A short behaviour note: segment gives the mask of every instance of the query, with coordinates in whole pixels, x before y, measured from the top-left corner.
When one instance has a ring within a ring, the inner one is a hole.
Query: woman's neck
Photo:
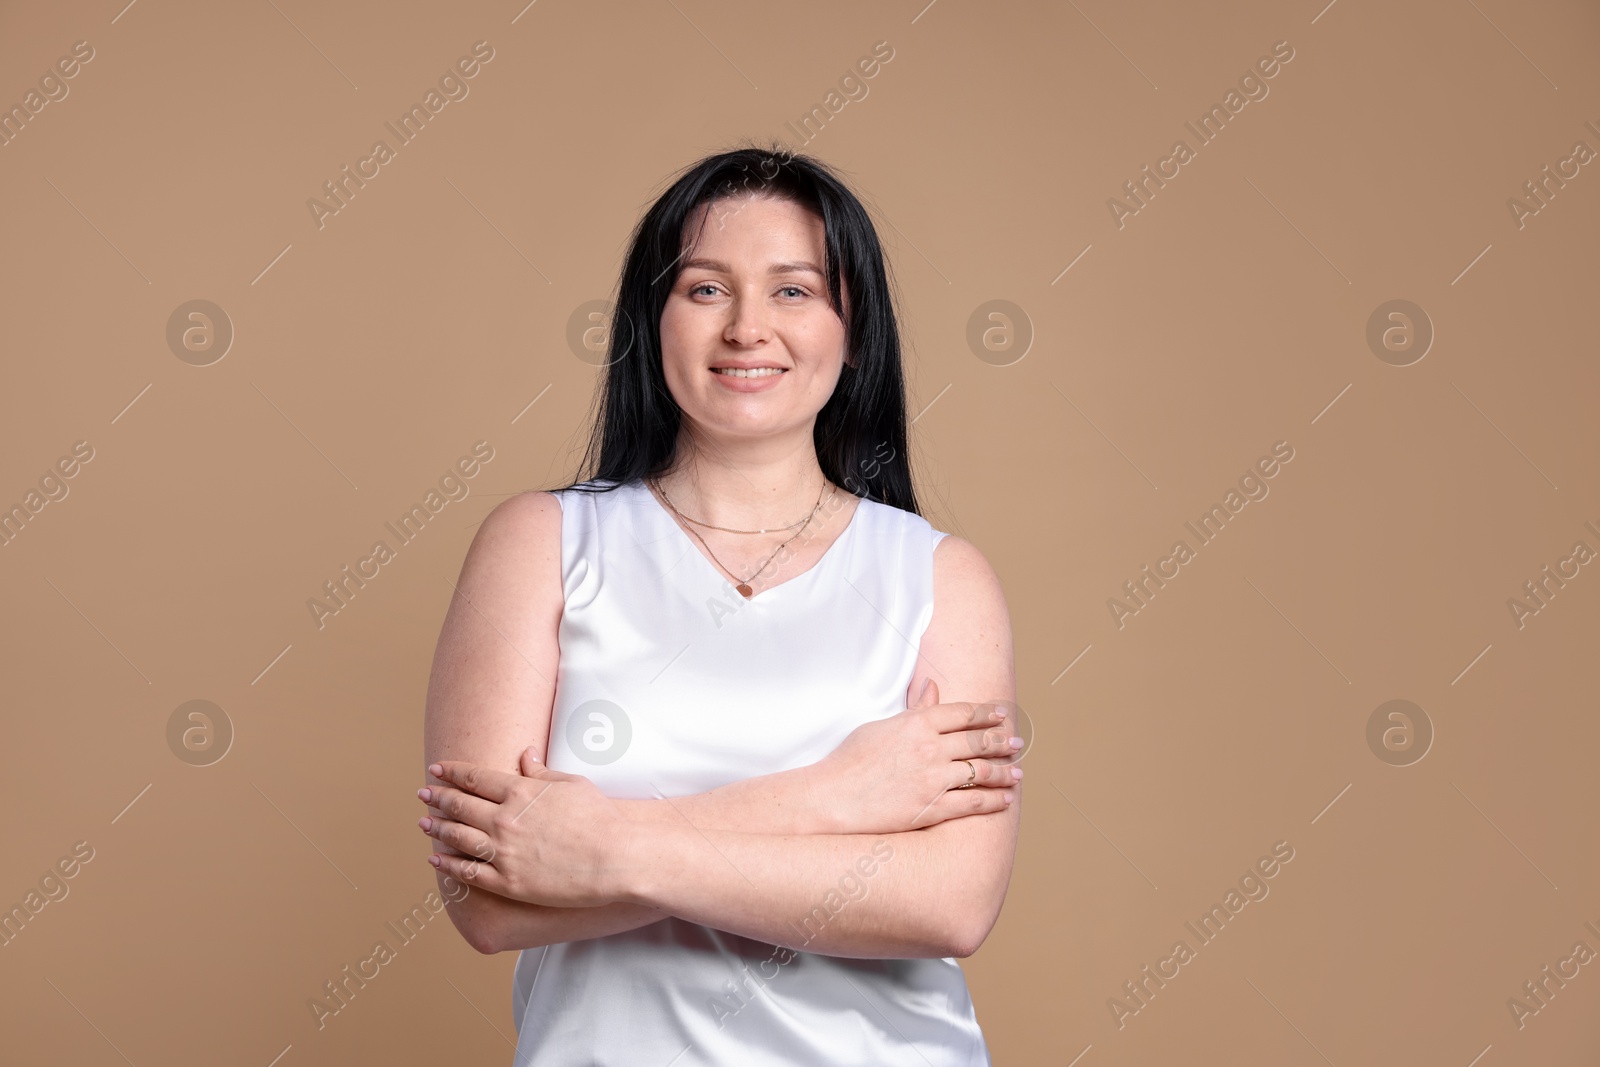
[[[710,456],[696,450],[684,450],[671,470],[654,479],[680,511],[704,523],[740,530],[776,529],[805,518],[825,491],[825,478],[812,448],[808,447],[801,453],[769,458]]]

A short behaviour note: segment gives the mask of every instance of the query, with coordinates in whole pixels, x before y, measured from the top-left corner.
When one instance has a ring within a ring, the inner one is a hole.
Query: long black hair
[[[591,414],[590,438],[579,470],[590,474],[562,488],[599,492],[668,470],[675,460],[683,412],[667,388],[662,366],[659,328],[663,308],[679,274],[678,262],[690,258],[694,241],[686,241],[685,226],[699,206],[719,198],[751,194],[785,198],[814,212],[824,223],[826,252],[825,271],[831,307],[841,309],[841,279],[849,296],[849,314],[840,316],[846,325],[848,354],[833,394],[816,416],[813,438],[817,459],[826,478],[851,492],[919,515],[909,467],[904,382],[898,326],[884,254],[869,215],[857,196],[822,162],[784,149],[747,147],[712,155],[686,167],[640,219],[631,237],[611,317],[604,381]],[[591,480],[615,484],[585,485]]]

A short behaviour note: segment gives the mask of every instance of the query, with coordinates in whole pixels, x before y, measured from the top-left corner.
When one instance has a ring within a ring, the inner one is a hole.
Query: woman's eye
[[[713,283],[700,283],[688,288],[688,294],[692,296],[701,295],[717,295],[718,290]],[[797,286],[786,286],[779,289],[780,293],[792,299],[802,298],[808,295],[806,290]]]

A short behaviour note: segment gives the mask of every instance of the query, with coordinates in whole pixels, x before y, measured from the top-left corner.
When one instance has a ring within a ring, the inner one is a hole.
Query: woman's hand
[[[831,834],[893,833],[921,828],[959,817],[1002,810],[1014,800],[1014,786],[1022,771],[1009,763],[1017,750],[1011,743],[1016,724],[1005,704],[938,703],[938,686],[930,679],[916,702],[900,714],[858,726],[829,756],[805,768],[810,799]],[[971,777],[973,789],[960,788]]]
[[[618,806],[585,777],[554,771],[539,763],[531,748],[523,753],[520,775],[460,761],[444,761],[428,766],[429,773],[449,784],[419,789],[418,798],[443,812],[445,817],[424,816],[418,823],[424,832],[467,855],[430,854],[429,863],[466,884],[512,899],[553,907],[597,907],[623,899],[626,851],[632,827]]]

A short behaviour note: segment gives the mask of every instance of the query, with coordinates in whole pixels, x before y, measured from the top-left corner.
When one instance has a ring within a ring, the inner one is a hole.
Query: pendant
[[[747,599],[753,597],[753,588],[746,583],[741,582],[736,587],[738,592]]]

